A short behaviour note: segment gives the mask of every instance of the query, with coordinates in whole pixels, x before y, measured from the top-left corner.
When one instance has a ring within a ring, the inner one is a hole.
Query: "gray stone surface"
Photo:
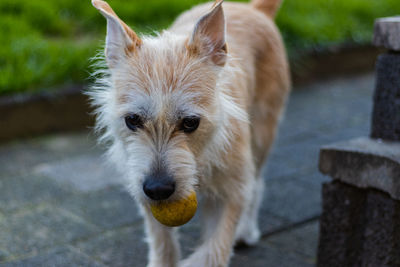
[[[386,48],[390,50],[400,51],[400,16],[395,17],[390,17],[377,19],[375,22],[374,31],[374,35],[373,42],[375,46],[381,46]]]
[[[5,260],[9,255],[10,254],[3,249],[0,249],[0,262]]]
[[[312,221],[310,222],[299,226],[275,235],[272,235],[270,238],[266,239],[266,242],[279,249],[280,251],[295,255],[295,256],[303,258],[309,263],[316,263],[316,252],[318,244],[318,237],[319,225],[317,221]]]
[[[302,88],[290,97],[288,107],[281,126],[278,138],[278,145],[291,144],[311,139],[327,137],[333,139],[337,138],[340,133],[346,134],[347,129],[354,128],[359,131],[355,136],[361,135],[363,133],[368,134],[370,116],[370,112],[372,105],[372,95],[374,79],[374,75],[366,75],[345,79],[341,79],[313,84],[306,87]]]
[[[59,267],[81,266],[90,267],[104,267],[104,265],[68,246],[64,247],[61,247],[49,250],[42,254],[36,255],[31,257],[20,259],[10,262],[3,263],[1,266],[6,267],[24,267],[29,266],[52,267],[56,266]]]
[[[85,194],[76,194],[64,199],[59,205],[61,207],[83,218],[94,225],[104,230],[110,229],[136,223],[141,220],[137,210],[136,204],[131,196],[124,190],[120,187],[109,187],[107,188]]]
[[[357,262],[359,258],[363,233],[362,227],[364,226],[365,217],[364,214],[364,204],[366,200],[366,192],[355,187],[349,186],[339,182],[324,184],[323,191],[323,213],[320,219],[320,231],[318,253],[318,267],[343,267],[358,266]]]
[[[261,207],[262,213],[264,212],[275,215],[288,221],[293,223],[315,217],[319,215],[321,211],[320,208],[320,186],[313,186],[294,179],[290,180],[277,180],[266,183],[264,202],[266,204]]]
[[[145,266],[147,252],[141,220],[133,200],[116,182],[114,172],[105,165],[102,159],[103,150],[95,145],[94,138],[86,132],[48,136],[0,145],[0,266]],[[293,267],[314,266],[316,253],[317,219],[321,211],[320,185],[328,179],[317,172],[319,145],[368,134],[373,84],[373,75],[355,77],[318,83],[294,91],[289,100],[287,111],[280,128],[279,136],[263,174],[266,184],[266,191],[260,216],[262,239],[256,247],[236,249],[231,266],[288,266]],[[184,255],[190,253],[199,241],[201,233],[199,217],[197,213],[195,218],[180,230]]]
[[[37,206],[32,209],[23,209],[1,219],[0,224],[0,247],[6,248],[10,255],[15,257],[24,255],[37,253],[42,250],[50,248],[58,244],[67,243],[79,238],[92,235],[100,231],[95,226],[68,212],[59,208],[45,204]]]
[[[323,213],[320,220],[320,237],[318,253],[318,266],[341,266],[382,266],[395,267],[400,266],[400,245],[398,241],[400,238],[400,233],[398,223],[400,220],[400,201],[391,199],[388,194],[372,189],[362,189],[336,181],[335,182],[324,185],[324,204]]]
[[[287,267],[309,267],[314,266],[314,262],[298,256],[290,254],[278,247],[271,246],[270,244],[265,244],[264,242],[260,242],[256,247],[248,248],[244,248],[240,250],[236,250],[235,254],[231,261],[231,267],[241,267],[245,266],[258,267],[272,266]]]
[[[7,212],[10,212],[17,209],[32,207],[41,203],[60,200],[68,196],[70,192],[70,188],[59,184],[48,178],[36,175],[32,175],[24,174],[25,175],[8,176],[0,179],[0,210]]]
[[[105,159],[97,154],[93,155],[85,155],[63,160],[58,162],[44,163],[37,166],[34,171],[38,174],[50,177],[62,183],[72,185],[83,192],[94,191],[104,188],[110,185],[121,184],[121,178],[111,166],[109,166]]]
[[[84,154],[96,153],[98,154],[102,152],[96,145],[95,141],[92,135],[88,133],[73,133],[65,135],[59,135],[47,136],[25,140],[16,141],[0,146],[0,177],[7,176],[13,176],[17,174],[31,174],[33,169],[39,165],[62,160]]]
[[[259,225],[262,235],[267,235],[281,229],[282,227],[291,225],[291,221],[287,218],[279,217],[278,215],[274,214],[269,210],[266,208],[262,208],[260,213],[259,216]]]
[[[360,256],[361,266],[400,266],[400,243],[397,241],[400,240],[400,229],[399,225],[400,217],[400,201],[392,200],[389,195],[371,189],[368,193],[365,205],[365,225],[362,256]]]
[[[362,188],[372,187],[388,193],[394,198],[400,200],[400,143],[388,142],[366,138],[358,138],[351,140],[323,147],[321,150],[319,166],[321,171],[331,177],[356,186]]]
[[[106,232],[93,238],[80,242],[74,245],[78,250],[94,258],[108,266],[118,267],[131,266],[144,266],[147,258],[147,245],[144,241],[144,235],[141,227],[125,227],[123,228]]]
[[[376,73],[377,77],[376,82],[376,86],[374,96],[374,105],[372,117],[371,137],[394,141],[400,141],[400,54],[387,53],[379,56],[376,65]]]

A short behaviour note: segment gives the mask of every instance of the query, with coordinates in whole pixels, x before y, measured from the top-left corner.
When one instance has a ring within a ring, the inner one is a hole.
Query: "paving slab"
[[[23,267],[30,266],[53,267],[55,266],[60,267],[80,266],[93,267],[104,267],[104,265],[92,259],[80,252],[75,250],[68,246],[48,250],[44,253],[40,254],[34,256],[16,260],[15,261],[2,263],[1,266],[6,267]]]
[[[315,253],[317,249],[318,243],[318,238],[319,226],[318,219],[310,222],[294,227],[286,231],[281,232],[271,236],[266,239],[266,243],[270,244],[275,247],[279,248],[279,250],[286,252],[290,254],[296,255],[305,259],[310,263],[316,263],[316,257]]]
[[[35,167],[34,172],[40,175],[43,175],[54,179],[60,183],[73,186],[77,189],[84,192],[99,190],[111,185],[117,185],[121,184],[121,176],[107,163],[105,158],[98,154],[91,154],[87,155],[78,156],[54,162],[40,164]]]
[[[242,247],[235,250],[235,254],[232,260],[231,266],[249,266],[253,267],[276,266],[298,267],[315,266],[316,260],[315,252],[318,244],[318,220],[313,221],[289,228],[289,230],[278,232],[263,238],[257,246],[253,247]]]
[[[9,253],[4,250],[6,249],[0,249],[0,262],[4,261],[9,257]]]
[[[93,135],[87,133],[76,133],[56,135],[47,136],[23,140],[14,141],[1,146],[0,147],[0,176],[18,174],[30,173],[33,167],[45,163],[64,159],[74,155],[78,155],[83,152],[86,153],[95,152],[99,153],[101,151],[99,146],[96,145]]]
[[[51,201],[59,200],[68,196],[70,192],[70,188],[55,182],[51,179],[42,176],[36,175],[22,174],[24,175],[7,176],[0,179],[0,210],[9,213],[19,208],[25,208],[28,206],[32,206]]]
[[[101,229],[106,230],[127,225],[136,223],[142,220],[138,213],[136,204],[131,196],[120,186],[113,186],[115,187],[110,187],[100,190],[83,194],[74,194],[60,202],[58,206],[59,206],[75,214]]]
[[[369,126],[370,118],[372,107],[372,97],[374,86],[374,78],[373,74],[370,74],[349,78],[336,79],[331,81],[315,83],[301,88],[296,91],[290,96],[286,112],[281,125],[278,138],[278,146],[283,142],[288,143],[298,142],[297,136],[313,137],[324,135],[328,135],[333,131],[342,130],[351,127],[357,127],[361,125]]]
[[[11,257],[19,257],[28,254],[34,254],[59,244],[66,244],[76,239],[92,235],[99,231],[95,226],[88,223],[82,219],[72,214],[54,206],[44,205],[33,208],[35,209],[20,210],[14,214],[3,218],[0,222],[0,247],[6,248]]]
[[[303,171],[311,167],[314,167],[314,162],[318,161],[319,147],[321,145],[317,144],[322,141],[317,138],[313,138],[296,143],[280,147],[275,147],[267,163],[266,175],[265,173],[267,179],[280,177],[298,173],[298,172]],[[317,171],[317,168],[314,169]]]
[[[147,245],[144,241],[144,236],[142,227],[140,226],[127,227],[105,232],[90,239],[76,243],[74,246],[80,251],[88,255],[108,266],[118,267],[131,266],[144,266],[147,258]]]
[[[261,209],[261,212],[266,212],[287,220],[292,223],[301,221],[316,217],[320,214],[321,210],[320,186],[314,186],[307,184],[295,179],[288,180],[276,180],[266,183],[265,191],[264,204]]]
[[[271,246],[271,245],[264,242],[260,242],[256,247],[237,249],[231,261],[231,267],[244,267],[242,266],[261,267],[269,266],[278,267],[309,267],[314,266],[313,262],[309,262],[304,258],[288,253],[282,250],[278,247]]]

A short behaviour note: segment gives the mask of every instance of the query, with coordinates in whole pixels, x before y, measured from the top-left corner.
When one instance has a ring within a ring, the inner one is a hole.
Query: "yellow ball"
[[[196,193],[193,191],[188,197],[176,201],[168,202],[161,202],[157,204],[151,205],[151,210],[154,217],[161,223],[167,226],[173,227],[182,225],[188,222],[194,215],[197,209],[197,202]]]

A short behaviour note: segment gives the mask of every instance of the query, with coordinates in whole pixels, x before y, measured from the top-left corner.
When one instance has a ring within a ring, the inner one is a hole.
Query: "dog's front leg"
[[[231,255],[237,226],[243,207],[243,201],[237,198],[234,200],[210,200],[205,199],[204,208],[204,225],[205,229],[204,236],[204,242],[201,246],[197,248],[195,252],[186,259],[180,262],[179,267],[224,267],[228,265]]]
[[[148,267],[176,267],[180,257],[180,253],[178,240],[177,236],[176,229],[169,227],[164,226],[155,220],[150,211],[145,211],[144,214],[147,239],[149,246]]]

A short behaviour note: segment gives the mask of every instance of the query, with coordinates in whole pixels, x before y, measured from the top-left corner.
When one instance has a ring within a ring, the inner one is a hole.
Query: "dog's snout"
[[[147,196],[151,199],[156,200],[163,200],[167,199],[174,193],[175,189],[175,182],[172,177],[166,175],[160,176],[155,176],[151,175],[147,177],[146,178],[143,184],[143,190]]]

